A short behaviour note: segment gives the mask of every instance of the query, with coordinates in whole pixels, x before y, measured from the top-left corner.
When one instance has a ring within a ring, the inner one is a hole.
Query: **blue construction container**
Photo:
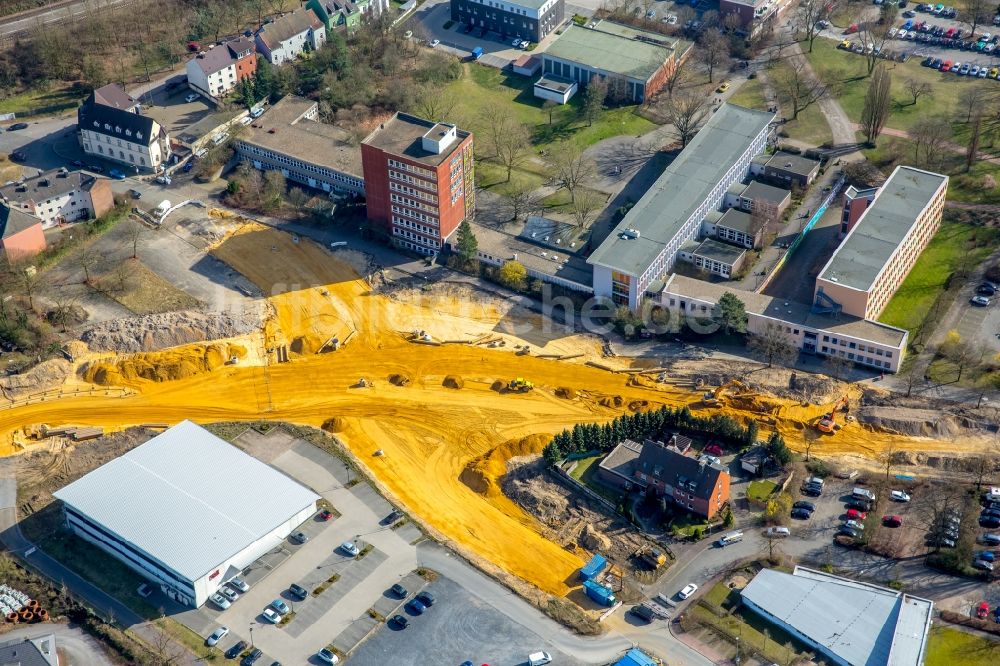
[[[605,568],[607,564],[607,559],[596,553],[585,566],[580,569],[580,577],[584,580],[591,580],[600,574]]]
[[[615,603],[615,599],[613,591],[609,588],[602,585],[592,580],[586,580],[583,584],[587,596],[596,602],[609,607]]]

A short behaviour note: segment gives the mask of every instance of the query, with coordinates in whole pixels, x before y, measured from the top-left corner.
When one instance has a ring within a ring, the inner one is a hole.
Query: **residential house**
[[[571,22],[558,37],[541,55],[543,62],[542,73],[574,81],[585,87],[592,78],[603,77],[609,82],[609,95],[639,103],[648,99],[663,87],[678,66],[686,59],[692,48],[690,42],[662,34],[604,20],[600,20],[583,27]]]
[[[537,43],[563,23],[565,16],[565,0],[450,0],[451,21],[468,25],[485,32],[499,33],[504,40],[513,37]]]
[[[233,91],[241,81],[253,76],[256,71],[256,51],[254,42],[242,36],[237,39],[217,45],[201,53],[187,62],[186,68],[188,84],[193,90],[211,98],[220,98]]]
[[[29,214],[5,205],[0,205],[0,255],[6,256],[7,260],[12,262],[33,256],[46,249],[46,241],[40,220]]]
[[[326,27],[313,10],[308,8],[300,8],[261,27],[256,36],[257,51],[273,65],[278,65],[291,60],[308,50],[316,50],[326,42]]]
[[[741,270],[745,262],[747,252],[742,248],[709,238],[701,241],[690,241],[680,248],[678,255],[678,259],[692,263],[698,268],[708,272],[729,279]]]
[[[821,165],[819,161],[782,151],[778,151],[772,155],[760,155],[751,166],[751,175],[759,176],[787,189],[794,187],[804,188],[810,185],[818,176]]]
[[[780,15],[793,3],[789,0],[719,0],[719,14],[724,19],[731,14],[737,16],[742,30],[748,34],[755,35],[772,29]]]
[[[43,634],[10,640],[0,644],[0,664],[7,666],[59,666],[60,661],[57,649],[57,640],[55,634],[51,633]]]
[[[95,103],[129,112],[138,113],[140,108],[140,104],[137,100],[126,93],[119,85],[113,83],[94,90],[91,97]]]
[[[62,223],[99,217],[110,211],[114,206],[113,196],[109,181],[80,171],[69,171],[62,168],[0,187],[0,200],[7,206],[36,218],[45,230]]]
[[[638,487],[662,497],[670,498],[678,507],[707,518],[712,518],[728,503],[730,495],[730,476],[724,467],[705,458],[697,459],[686,454],[690,449],[691,440],[676,434],[669,443],[647,440],[641,444],[631,440],[624,440],[599,464],[598,477],[604,482],[620,488]]]
[[[159,171],[170,158],[171,152],[168,133],[157,121],[141,114],[138,104],[123,109],[121,103],[127,95],[121,89],[119,103],[105,104],[112,99],[107,86],[91,94],[78,110],[78,121],[79,137],[83,151],[87,154],[122,163],[129,166],[137,173],[141,171]]]
[[[278,170],[289,180],[326,192],[356,195],[364,195],[365,187],[361,150],[345,129],[318,121],[318,104],[314,101],[289,94],[277,102],[262,116],[253,122],[234,144],[238,156],[260,171]]]
[[[769,185],[759,181],[753,180],[749,184],[735,183],[728,189],[724,202],[724,207],[735,207],[752,214],[755,210],[766,212],[777,221],[791,203],[791,194],[789,190]]]
[[[309,0],[304,7],[314,11],[324,25],[327,33],[337,29],[344,29],[351,31],[359,27],[366,18],[375,17],[389,9],[389,0]]]
[[[755,223],[751,214],[736,208],[730,208],[724,211],[713,211],[708,214],[702,228],[707,236],[748,249],[756,249],[760,247],[762,242],[763,230],[759,221]]]

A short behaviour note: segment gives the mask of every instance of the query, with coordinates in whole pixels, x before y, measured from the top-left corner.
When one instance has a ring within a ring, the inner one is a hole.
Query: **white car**
[[[520,49],[527,49],[530,44],[530,42],[526,40],[522,40],[519,46]]]
[[[668,18],[667,23],[670,25],[676,25],[679,18],[675,15],[670,15]]]
[[[165,175],[160,175],[154,180],[159,184],[166,185],[170,185],[172,181],[170,177]]]
[[[789,528],[785,527],[778,526],[776,527],[770,527],[765,530],[764,535],[765,537],[774,538],[781,538],[790,536],[790,532]]]
[[[238,577],[236,577],[227,582],[229,585],[241,593],[245,593],[249,591],[250,587],[244,580]]]
[[[433,48],[437,47],[440,43],[440,39],[435,39],[430,42],[430,47]]]
[[[897,28],[890,28],[888,32],[887,33],[887,37],[891,38],[895,36],[897,32]]]
[[[528,656],[528,666],[543,666],[552,662],[552,658],[550,654],[540,650],[539,652],[533,653]]]
[[[224,637],[228,635],[230,630],[224,626],[220,626],[207,638],[205,642],[208,647],[212,647],[219,643]]]
[[[185,98],[185,102],[188,103],[194,102],[200,96],[194,93],[190,93],[192,94],[188,94]]]
[[[846,520],[843,525],[854,530],[862,531],[865,529],[864,524],[859,521],[855,520]]]
[[[217,593],[210,596],[210,601],[221,609],[224,610],[228,609],[231,605],[231,602],[220,594]]]
[[[324,648],[317,652],[316,657],[325,663],[330,664],[339,664],[339,659],[337,655],[327,648]]]
[[[273,624],[277,624],[281,621],[282,617],[279,613],[277,613],[272,607],[268,607],[263,610],[262,614],[265,619]]]
[[[698,586],[693,583],[689,583],[678,593],[678,597],[683,600],[685,600],[692,596],[697,590]]]
[[[911,498],[910,495],[903,491],[895,490],[890,492],[890,497],[892,501],[905,502],[909,502]]]
[[[355,543],[351,541],[346,541],[341,544],[340,548],[346,553],[352,556],[357,556],[360,552],[360,551]]]

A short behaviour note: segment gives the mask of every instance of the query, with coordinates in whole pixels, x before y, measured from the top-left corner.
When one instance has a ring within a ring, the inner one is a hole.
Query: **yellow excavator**
[[[847,411],[849,407],[849,401],[848,396],[844,395],[833,407],[830,412],[824,415],[817,424],[817,429],[824,433],[833,433],[838,427],[836,421],[836,415],[837,411],[842,410]]]
[[[508,385],[508,391],[525,392],[532,391],[534,387],[533,383],[523,378],[517,378],[510,381]]]
[[[738,388],[747,391],[748,389],[743,383],[736,379],[732,379],[718,387],[712,391],[708,391],[703,394],[702,401],[703,406],[710,407],[717,407],[723,405],[722,395],[728,388]]]

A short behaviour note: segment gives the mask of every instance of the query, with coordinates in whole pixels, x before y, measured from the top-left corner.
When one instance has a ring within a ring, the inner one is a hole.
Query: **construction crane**
[[[702,405],[709,407],[715,407],[720,406],[723,402],[721,397],[725,390],[729,388],[739,388],[746,390],[747,387],[741,382],[735,379],[732,379],[713,390],[704,393],[702,399]]]
[[[818,430],[825,433],[832,433],[837,429],[836,418],[836,412],[841,409],[847,410],[849,403],[848,396],[845,395],[835,404],[829,413],[824,415],[817,424]]]

